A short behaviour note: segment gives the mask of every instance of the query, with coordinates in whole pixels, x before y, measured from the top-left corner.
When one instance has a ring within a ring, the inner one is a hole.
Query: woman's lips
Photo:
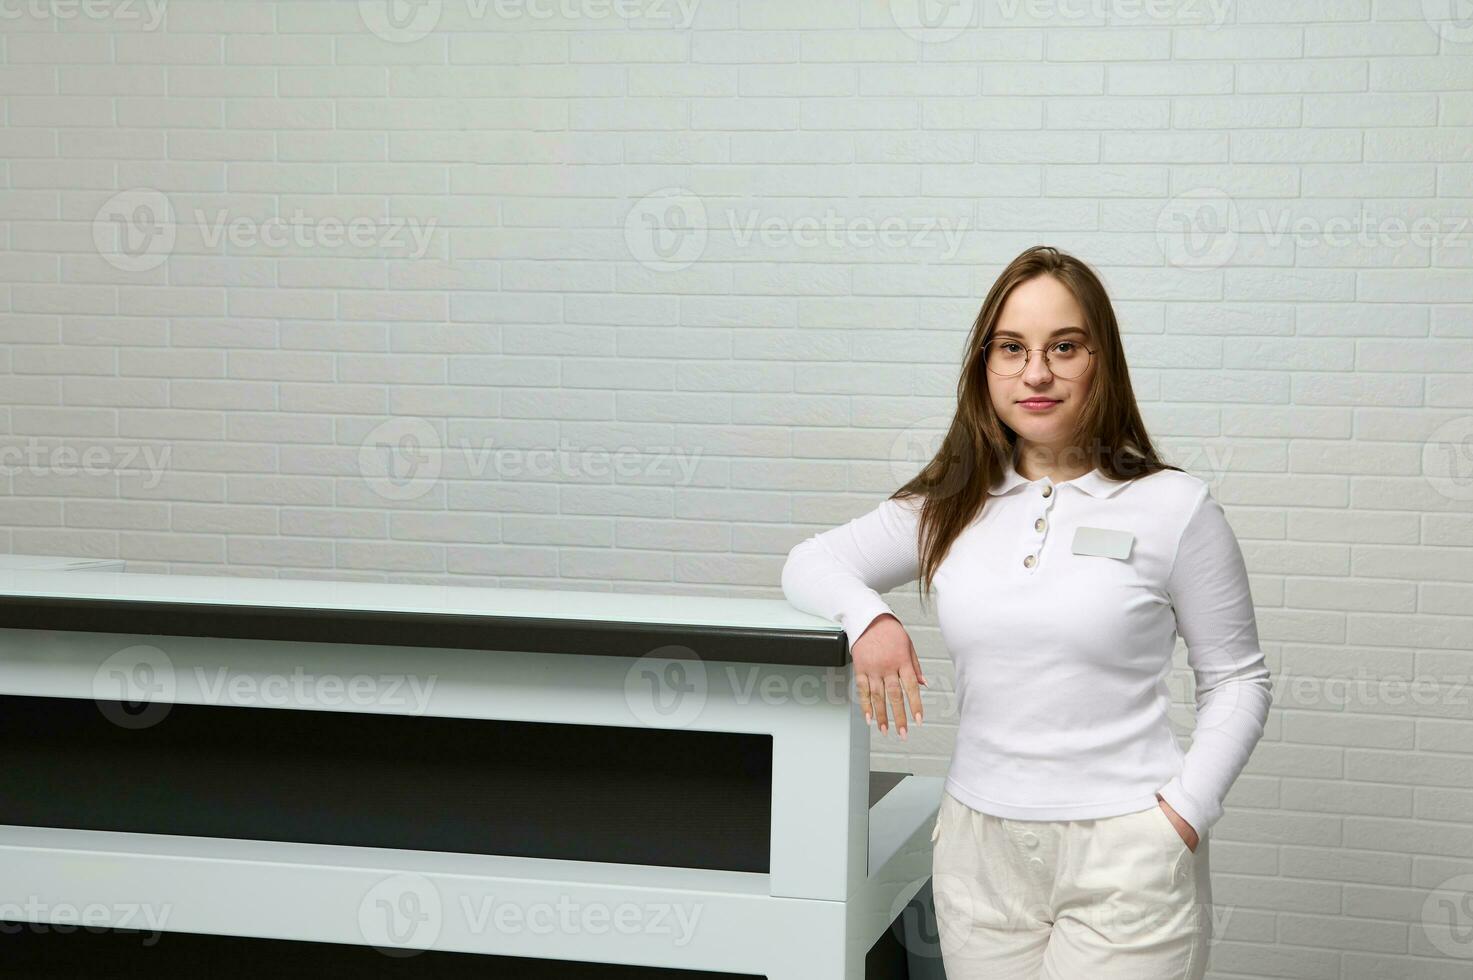
[[[1020,406],[1031,411],[1043,411],[1048,409],[1059,403],[1058,399],[1034,398],[1017,402]]]

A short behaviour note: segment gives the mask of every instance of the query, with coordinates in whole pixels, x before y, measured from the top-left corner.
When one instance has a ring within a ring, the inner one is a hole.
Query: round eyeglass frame
[[[1097,351],[1089,347],[1083,341],[1066,338],[1049,343],[1048,348],[1024,348],[1024,361],[1017,371],[1005,373],[996,370],[991,366],[990,349],[993,345],[1001,343],[1018,343],[1015,339],[991,339],[983,345],[982,356],[985,368],[990,373],[1002,378],[1017,377],[1025,371],[1031,358],[1031,353],[1035,350],[1043,350],[1045,363],[1050,373],[1066,380],[1072,380],[1081,376],[1088,370],[1091,359]],[[1070,375],[1062,374],[1055,369],[1049,356],[1049,349],[1061,343],[1073,343],[1085,350],[1088,355],[1078,373]]]

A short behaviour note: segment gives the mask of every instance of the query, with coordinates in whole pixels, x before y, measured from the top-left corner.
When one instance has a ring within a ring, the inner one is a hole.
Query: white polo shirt
[[[940,633],[955,667],[960,716],[956,747],[946,782],[947,791],[975,810],[1015,819],[1068,820],[1117,815],[1156,806],[1157,792],[1201,835],[1221,817],[1223,800],[1264,730],[1272,686],[1260,645],[1242,552],[1220,506],[1200,477],[1169,469],[1127,481],[1111,481],[1100,470],[1057,484],[1047,477],[1028,482],[1010,463],[979,515],[953,543],[933,582]],[[798,543],[781,571],[783,592],[794,607],[838,621],[853,645],[876,616],[892,611],[879,594],[918,579],[917,503],[887,499],[869,513]],[[1177,635],[1183,638],[1196,680],[1197,723],[1190,750],[1183,752],[1168,722],[1168,677]],[[1126,558],[1095,554],[1123,541],[1131,536]]]

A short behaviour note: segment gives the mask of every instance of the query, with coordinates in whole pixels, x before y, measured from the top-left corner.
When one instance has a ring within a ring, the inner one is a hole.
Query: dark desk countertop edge
[[[833,632],[776,628],[439,613],[387,610],[314,608],[102,598],[0,595],[0,627],[9,628],[383,645],[461,649],[638,657],[657,651],[667,658],[797,666],[842,667],[848,662],[847,635],[836,625]]]

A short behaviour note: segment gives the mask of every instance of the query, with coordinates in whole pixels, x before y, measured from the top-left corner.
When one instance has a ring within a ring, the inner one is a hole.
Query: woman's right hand
[[[894,615],[886,613],[876,618],[850,649],[855,668],[856,692],[867,723],[878,718],[878,729],[884,735],[888,720],[892,715],[902,741],[907,738],[906,698],[917,725],[923,722],[919,685],[927,685],[914,647],[904,627]]]

